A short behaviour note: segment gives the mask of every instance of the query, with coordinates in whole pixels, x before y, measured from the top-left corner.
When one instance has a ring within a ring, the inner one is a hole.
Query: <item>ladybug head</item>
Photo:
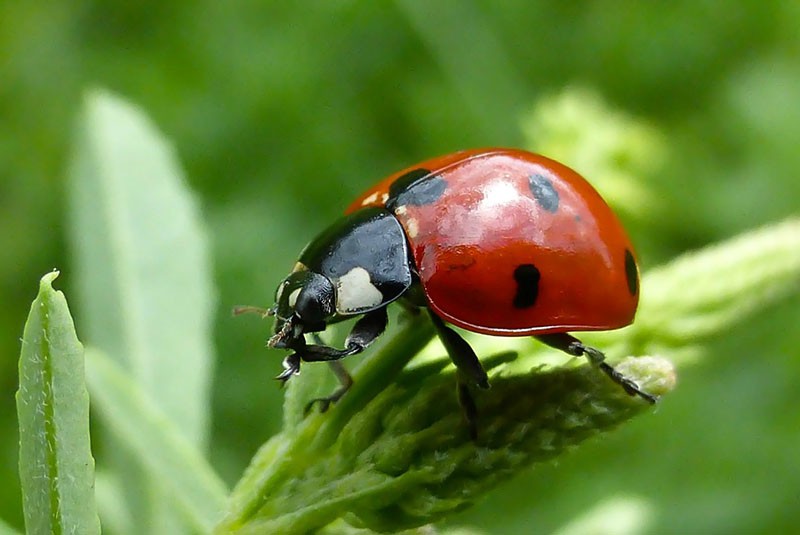
[[[276,289],[275,304],[272,309],[276,318],[273,335],[268,342],[269,347],[282,348],[291,348],[303,344],[302,335],[308,332],[318,332],[325,329],[327,320],[335,314],[335,292],[333,284],[327,277],[307,270],[292,272]]]

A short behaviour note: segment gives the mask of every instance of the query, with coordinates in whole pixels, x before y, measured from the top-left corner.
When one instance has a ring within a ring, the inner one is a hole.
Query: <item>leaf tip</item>
[[[52,289],[52,282],[60,275],[60,271],[57,269],[53,269],[52,271],[44,275],[40,280],[40,291],[44,291],[48,289]]]

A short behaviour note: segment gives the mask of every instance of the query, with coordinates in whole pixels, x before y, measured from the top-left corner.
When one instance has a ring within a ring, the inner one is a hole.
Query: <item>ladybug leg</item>
[[[473,441],[477,440],[478,436],[477,420],[478,416],[478,412],[474,400],[467,383],[459,378],[457,382],[457,398],[468,426],[470,437]]]
[[[340,385],[331,395],[321,398],[317,398],[313,399],[307,403],[304,409],[304,414],[307,415],[311,411],[315,404],[318,404],[320,413],[326,412],[332,404],[338,401],[350,388],[354,383],[352,377],[340,361],[337,360],[333,361],[328,361],[328,365],[339,381]]]
[[[281,381],[281,386],[283,386],[291,377],[300,373],[300,355],[297,353],[293,353],[283,360],[283,366],[284,370],[274,379]]]
[[[437,333],[449,356],[458,370],[479,387],[486,390],[490,387],[487,374],[474,351],[464,339],[454,330],[446,326],[442,320],[436,314],[432,313],[430,315]]]
[[[566,333],[554,333],[556,334],[541,335],[534,337],[549,346],[553,347],[573,356],[585,356],[592,365],[596,366],[615,382],[621,386],[629,394],[633,396],[638,396],[652,404],[658,401],[657,397],[644,391],[632,380],[621,373],[605,361],[605,355],[599,350],[590,346],[584,345],[581,341]]]
[[[431,312],[430,316],[437,333],[447,352],[457,369],[457,392],[458,400],[469,428],[470,435],[473,440],[477,440],[477,421],[478,413],[477,408],[469,388],[469,383],[473,383],[484,390],[490,387],[487,374],[471,346],[454,330],[446,326],[442,320],[435,314]]]
[[[382,334],[388,321],[387,313],[385,307],[369,312],[357,321],[346,340],[344,349],[339,349],[323,344],[318,335],[314,334],[316,344],[312,345],[305,345],[301,348],[295,349],[304,362],[327,361],[340,383],[340,387],[329,396],[312,400],[306,407],[305,412],[309,412],[314,404],[319,404],[321,412],[325,412],[330,406],[341,398],[353,384],[353,379],[347,371],[338,360],[350,355],[360,353]]]
[[[383,333],[388,321],[387,313],[385,308],[380,308],[367,313],[357,321],[346,340],[344,349],[335,348],[324,344],[304,345],[296,350],[301,356],[302,360],[307,362],[328,361],[334,361],[363,351]]]

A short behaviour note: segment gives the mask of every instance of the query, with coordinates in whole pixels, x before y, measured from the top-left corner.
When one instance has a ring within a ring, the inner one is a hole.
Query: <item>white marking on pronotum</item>
[[[384,204],[386,203],[389,198],[389,194],[387,193],[383,193],[381,196],[381,203]]]
[[[278,286],[275,299],[276,303],[279,303],[283,294],[284,290],[287,285],[286,281],[284,281]]]
[[[375,192],[370,195],[362,200],[361,205],[365,206],[372,203],[376,201],[378,197],[378,192]]]
[[[340,278],[337,282],[337,311],[341,313],[350,313],[371,308],[380,304],[383,299],[382,293],[371,283],[370,276],[366,269],[359,267],[355,267]]]
[[[289,294],[288,301],[288,303],[289,307],[294,308],[299,294],[302,288],[297,288]]]

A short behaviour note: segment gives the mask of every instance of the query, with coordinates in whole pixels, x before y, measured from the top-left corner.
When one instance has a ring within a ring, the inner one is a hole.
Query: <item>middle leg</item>
[[[476,405],[470,391],[470,383],[474,384],[483,389],[488,389],[490,386],[487,374],[471,346],[454,330],[446,326],[442,320],[434,313],[430,311],[430,316],[437,333],[447,352],[457,369],[457,394],[458,400],[469,428],[470,435],[473,440],[477,440],[477,423],[478,413]]]

